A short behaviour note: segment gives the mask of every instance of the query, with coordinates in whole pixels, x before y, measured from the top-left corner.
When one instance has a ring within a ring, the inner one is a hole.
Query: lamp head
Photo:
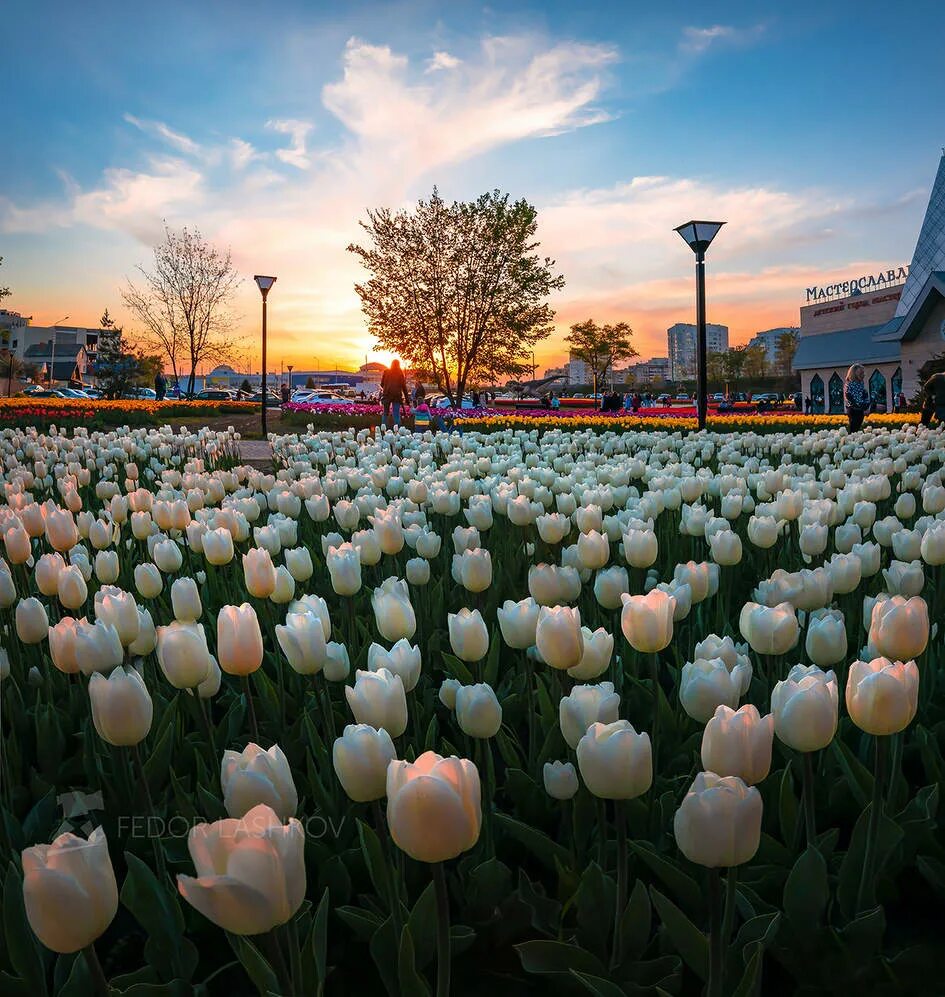
[[[725,222],[697,220],[692,220],[679,226],[674,229],[686,242],[695,253],[705,253],[711,243]]]
[[[277,278],[273,276],[256,275],[254,279],[264,298],[265,297]]]

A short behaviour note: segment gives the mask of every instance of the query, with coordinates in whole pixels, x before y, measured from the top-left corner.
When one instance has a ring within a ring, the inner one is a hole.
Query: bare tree
[[[187,392],[193,392],[197,365],[222,363],[227,360],[232,349],[230,333],[234,317],[231,310],[232,299],[241,281],[227,249],[225,254],[203,238],[197,229],[182,228],[178,233],[165,225],[164,239],[154,248],[154,269],[137,268],[142,278],[137,285],[130,279],[121,294],[125,305],[142,327],[139,336],[142,347],[166,357],[177,383],[184,363],[189,365]]]

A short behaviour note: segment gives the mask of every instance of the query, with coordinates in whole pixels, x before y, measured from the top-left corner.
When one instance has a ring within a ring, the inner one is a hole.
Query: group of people
[[[850,432],[855,432],[861,428],[866,417],[874,408],[874,403],[865,379],[865,368],[859,364],[854,364],[848,370],[844,384],[844,402]],[[921,421],[923,425],[931,425],[933,419],[945,425],[945,372],[939,372],[932,375],[923,386],[921,404]],[[894,411],[901,412],[905,410],[907,402],[901,388],[894,398]]]

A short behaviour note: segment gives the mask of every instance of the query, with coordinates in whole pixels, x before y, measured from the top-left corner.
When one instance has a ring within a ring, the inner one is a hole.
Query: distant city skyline
[[[708,321],[729,326],[733,346],[766,329],[796,326],[806,289],[885,271],[908,262],[942,144],[940,100],[945,74],[939,50],[945,17],[941,4],[919,3],[895,32],[876,30],[889,11],[871,3],[718,4],[709,9],[609,3],[515,2],[495,8],[465,2],[323,3],[281,0],[266,7],[240,2],[196,6],[177,0],[139,11],[105,0],[83,6],[42,0],[5,10],[7,101],[0,172],[0,282],[14,291],[2,304],[48,326],[67,314],[71,325],[95,326],[105,308],[133,334],[118,289],[148,258],[164,224],[193,226],[231,253],[244,279],[238,302],[240,344],[258,367],[259,296],[251,274],[274,273],[280,278],[269,299],[270,357],[304,368],[390,359],[374,350],[352,285],[364,275],[345,245],[360,238],[358,220],[373,206],[408,207],[437,184],[445,197],[467,199],[496,186],[538,207],[541,251],[555,258],[568,283],[554,298],[556,333],[534,350],[537,367],[566,361],[563,337],[572,322],[629,321],[641,359],[666,355],[666,329],[694,321],[692,254],[671,229],[694,215],[727,221],[708,256]],[[838,39],[869,73],[838,74]]]

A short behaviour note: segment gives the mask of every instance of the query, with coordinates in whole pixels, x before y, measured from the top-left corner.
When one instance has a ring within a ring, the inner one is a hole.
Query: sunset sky
[[[270,298],[270,359],[304,368],[359,364],[373,350],[352,285],[363,273],[346,249],[366,208],[408,206],[437,184],[446,198],[470,198],[494,186],[531,200],[539,208],[539,238],[568,281],[554,300],[559,331],[536,351],[539,367],[562,359],[566,326],[589,317],[630,322],[641,356],[664,355],[666,326],[693,318],[693,255],[671,229],[694,215],[728,221],[709,255],[709,321],[729,324],[735,343],[768,326],[796,324],[805,287],[908,262],[945,137],[944,4],[911,3],[907,18],[887,3],[813,3],[502,3],[165,2],[143,6],[91,0],[82,4],[16,0],[4,5],[3,154],[0,158],[0,281],[15,291],[3,304],[47,324],[68,315],[70,324],[95,325],[104,309],[123,320],[119,287],[145,262],[164,224],[197,226],[211,240],[230,249],[245,280],[237,304],[248,349],[256,350],[260,298],[251,278],[255,271],[279,276]]]

